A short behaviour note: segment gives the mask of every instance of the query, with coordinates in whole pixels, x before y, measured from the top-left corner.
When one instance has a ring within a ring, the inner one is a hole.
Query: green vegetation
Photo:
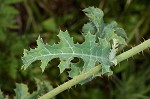
[[[88,0],[82,2],[78,0],[68,1],[68,2],[61,0],[58,2],[54,0],[49,1],[47,0],[42,1],[38,0],[0,0],[0,78],[0,99],[21,99],[19,98],[28,99],[35,99],[39,98],[43,99],[52,97],[56,98],[73,99],[77,97],[81,99],[118,99],[122,98],[127,99],[149,99],[150,91],[150,86],[149,82],[150,78],[149,57],[150,53],[148,49],[150,41],[145,39],[149,39],[149,32],[150,14],[148,13],[150,9],[149,5],[150,1],[131,1],[133,0],[121,1],[112,0],[108,1],[100,0],[92,1]],[[87,24],[87,19],[82,13],[84,12],[89,19]],[[24,48],[29,49],[29,47],[33,49],[28,50],[24,50],[24,55],[22,55]],[[140,55],[132,56],[140,52]],[[37,46],[35,41],[37,37]],[[42,64],[38,61],[35,60],[40,60]],[[88,6],[95,6],[96,8]],[[121,27],[122,27],[126,30],[124,31]],[[83,85],[76,85],[79,83]],[[100,7],[104,12],[99,9]],[[82,12],[81,9],[85,9]],[[38,38],[39,34],[40,32],[40,37]],[[20,57],[22,57],[22,62],[20,58]],[[23,60],[23,66],[21,65]],[[22,70],[21,68],[25,69],[27,70]],[[132,47],[136,45],[139,46]]]

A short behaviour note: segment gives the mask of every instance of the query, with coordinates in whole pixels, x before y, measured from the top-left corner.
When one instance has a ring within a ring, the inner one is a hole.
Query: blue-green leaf
[[[29,99],[29,95],[28,88],[25,84],[16,84],[16,88],[15,91],[16,95],[15,99]]]
[[[89,21],[86,25],[85,23],[82,29],[82,32],[85,33],[91,32],[93,35],[94,33],[99,37],[101,37],[101,34],[99,34],[103,31],[104,25],[103,18],[104,14],[102,10],[97,8],[92,7],[88,7],[90,8],[87,8],[83,10],[88,18],[89,18]]]
[[[37,60],[41,60],[42,63],[41,66],[43,72],[49,61],[50,61],[54,58],[60,58],[60,65],[59,63],[60,72],[62,73],[65,69],[70,67],[71,61],[74,57],[77,57],[83,59],[84,63],[83,70],[81,71],[82,73],[87,71],[94,67],[96,62],[100,62],[103,66],[104,69],[106,70],[105,67],[107,68],[110,66],[109,55],[111,47],[109,43],[106,39],[103,39],[99,38],[100,43],[96,43],[96,36],[89,33],[86,35],[85,36],[85,42],[82,43],[84,44],[74,44],[73,40],[69,35],[67,31],[63,32],[61,30],[58,36],[60,38],[60,42],[57,44],[52,45],[44,44],[41,38],[39,37],[37,41],[38,47],[29,51],[25,50],[24,52],[24,56],[22,58],[24,64],[23,67],[25,69],[32,63]],[[102,73],[108,72],[110,71],[107,69],[108,71],[105,71]]]
[[[82,32],[86,34],[89,32],[93,34],[95,34],[98,36],[96,37],[102,38],[106,38],[108,42],[109,41],[112,41],[114,38],[118,40],[119,42],[117,43],[121,44],[125,44],[126,45],[125,39],[127,38],[125,31],[121,28],[117,26],[119,25],[114,21],[109,23],[108,24],[104,23],[103,18],[104,14],[103,14],[102,10],[98,9],[99,8],[90,7],[83,10],[84,11],[86,16],[89,18],[89,22],[85,24],[84,25],[82,29]]]
[[[125,32],[122,28],[118,27],[117,23],[115,21],[108,23],[109,24],[104,23],[103,18],[104,15],[101,9],[90,7],[83,10],[89,19],[89,22],[84,25],[82,30],[85,41],[81,44],[75,44],[73,40],[74,39],[70,37],[68,32],[66,30],[65,32],[61,31],[59,32],[58,36],[60,40],[61,41],[57,43],[59,44],[48,45],[50,44],[44,44],[42,39],[39,37],[37,41],[37,48],[28,50],[24,50],[24,55],[22,58],[23,64],[22,68],[25,69],[31,64],[36,61],[39,60],[41,61],[41,66],[40,66],[43,72],[44,71],[49,61],[50,61],[55,58],[59,58],[60,60],[59,68],[61,73],[68,68],[72,68],[69,72],[69,76],[73,78],[74,77],[78,75],[88,71],[94,67],[95,65],[100,64],[102,65],[102,74],[106,73],[111,76],[112,72],[110,68],[113,64],[117,65],[117,60],[116,62],[115,58],[119,44],[126,44],[125,39],[127,38]],[[80,61],[76,63],[72,63],[72,61],[76,56],[79,60]]]
[[[36,80],[37,87],[37,91],[35,91],[31,93],[28,92],[28,88],[27,85],[23,84],[18,84],[17,82],[15,92],[16,95],[14,99],[37,99],[39,96],[44,94],[49,91],[53,89],[51,85],[48,81],[42,81],[38,79],[34,79]],[[4,99],[2,95],[2,93],[0,90],[0,99]]]

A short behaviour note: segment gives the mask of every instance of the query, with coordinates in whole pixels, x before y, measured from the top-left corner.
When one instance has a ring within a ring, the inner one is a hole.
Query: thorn
[[[144,41],[146,40],[142,37],[142,38]]]
[[[57,84],[56,82],[57,86],[59,86],[58,83]]]
[[[146,48],[149,50],[147,51],[150,51],[150,47]]]
[[[139,51],[138,55],[141,55]]]
[[[69,88],[67,90],[69,93]]]
[[[135,59],[134,56],[132,56],[133,60]]]
[[[69,81],[68,77],[67,80]]]
[[[135,45],[130,45],[132,49]]]
[[[143,56],[144,56],[144,52],[142,51],[141,51]]]
[[[127,57],[127,63],[129,61]]]
[[[142,42],[143,41],[140,41],[140,45]]]
[[[123,52],[124,54],[124,50],[123,48]]]
[[[132,45],[129,45],[129,48],[132,48]]]
[[[72,87],[68,88],[71,89],[72,89]]]
[[[75,89],[76,87],[78,85],[75,85]]]
[[[129,58],[127,58],[127,62],[129,62]]]
[[[70,89],[72,89],[70,86],[68,89],[68,93]]]

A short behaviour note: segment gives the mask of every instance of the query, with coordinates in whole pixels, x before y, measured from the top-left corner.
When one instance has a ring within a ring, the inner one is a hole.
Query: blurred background
[[[92,6],[100,8],[105,12],[104,21],[107,22],[111,22],[112,20],[116,20],[120,26],[124,28],[128,37],[127,41],[129,45],[124,48],[124,50],[120,50],[118,54],[123,52],[139,44],[145,40],[150,38],[150,0],[0,0],[0,87],[4,94],[9,96],[10,98],[15,94],[14,90],[16,86],[15,82],[16,83],[22,83],[27,84],[31,93],[37,89],[35,82],[35,79],[39,79],[41,81],[45,81],[55,88],[59,85],[71,79],[67,77],[68,73],[66,71],[59,75],[59,70],[57,66],[59,64],[59,60],[57,59],[52,60],[47,67],[43,74],[39,66],[41,62],[36,62],[25,71],[21,70],[22,63],[21,58],[23,55],[23,50],[36,47],[36,40],[40,34],[44,41],[50,44],[52,44],[59,41],[57,35],[60,29],[65,30],[67,29],[76,42],[83,43],[82,33],[81,32],[83,24],[89,20],[85,16],[82,10],[87,7]],[[112,68],[114,72],[114,75],[110,77],[98,77],[87,83],[83,85],[77,85],[68,90],[65,91],[55,97],[55,99],[116,99],[150,99],[150,50],[144,50],[143,52],[121,63],[117,66]],[[47,86],[50,87],[50,85]]]

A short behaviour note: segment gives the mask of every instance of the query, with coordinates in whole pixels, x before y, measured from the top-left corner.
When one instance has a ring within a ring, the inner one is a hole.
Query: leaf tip
[[[36,39],[37,43],[38,46],[44,46],[42,45],[44,44],[42,39],[39,34],[37,41]]]
[[[22,65],[21,68],[21,70],[26,70],[28,66]]]
[[[42,65],[41,63],[42,74],[43,73],[49,61],[48,59],[44,59],[46,60],[41,60]]]
[[[27,55],[28,51],[27,49],[24,49],[23,54],[25,57]]]

